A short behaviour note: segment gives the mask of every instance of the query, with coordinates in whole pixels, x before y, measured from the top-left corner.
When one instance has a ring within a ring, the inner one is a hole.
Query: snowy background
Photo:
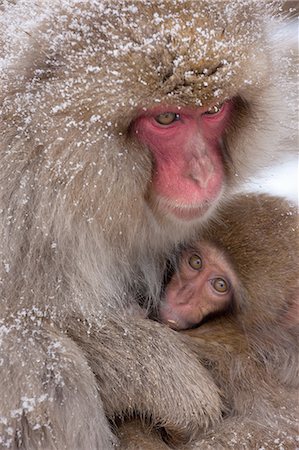
[[[287,159],[284,161],[257,174],[256,178],[251,179],[241,190],[268,192],[272,194],[286,197],[298,206],[299,182],[299,159],[294,157],[291,159]]]

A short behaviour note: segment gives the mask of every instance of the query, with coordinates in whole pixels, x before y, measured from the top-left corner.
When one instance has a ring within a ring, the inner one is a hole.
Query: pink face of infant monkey
[[[179,258],[178,269],[174,274],[165,289],[165,296],[160,308],[160,318],[162,322],[177,330],[187,329],[199,324],[208,316],[223,312],[232,306],[234,290],[237,284],[237,278],[228,260],[220,250],[206,242],[200,242],[194,246],[187,248]]]

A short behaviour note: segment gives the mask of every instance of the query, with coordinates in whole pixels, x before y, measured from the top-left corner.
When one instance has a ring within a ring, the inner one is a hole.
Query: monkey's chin
[[[213,212],[217,207],[223,195],[223,187],[216,195],[209,199],[197,204],[179,204],[172,201],[170,199],[159,196],[151,192],[146,200],[150,210],[152,210],[155,218],[160,222],[165,223],[169,222],[175,224],[182,224],[184,229],[184,224],[193,226],[200,222],[201,224],[208,219]]]
[[[166,211],[167,211],[167,213],[182,221],[192,221],[202,219],[203,215],[204,217],[207,213],[209,209],[209,205],[202,205],[204,206],[196,207],[188,207],[184,208],[180,207],[168,207]]]
[[[164,210],[168,217],[184,222],[202,221],[203,219],[208,217],[218,202],[220,196],[219,196],[214,199],[213,198],[213,202],[205,202],[199,205],[184,205],[180,206],[171,204],[167,202],[160,203],[160,209],[162,206]]]

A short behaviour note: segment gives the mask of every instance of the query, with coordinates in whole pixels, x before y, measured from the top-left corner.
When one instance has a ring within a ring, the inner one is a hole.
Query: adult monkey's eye
[[[223,278],[219,278],[212,279],[211,283],[214,289],[219,293],[227,293],[229,290],[229,285],[227,281]]]
[[[190,267],[195,270],[199,270],[202,269],[203,263],[202,264],[202,259],[199,255],[195,254],[193,254],[189,259],[188,264],[189,262]]]
[[[214,105],[208,109],[208,110],[204,112],[204,115],[215,115],[219,113],[223,109],[224,105],[224,103],[220,104],[218,104]]]
[[[160,114],[154,118],[160,125],[169,125],[176,121],[180,119],[180,115],[176,113],[172,112],[168,112]]]

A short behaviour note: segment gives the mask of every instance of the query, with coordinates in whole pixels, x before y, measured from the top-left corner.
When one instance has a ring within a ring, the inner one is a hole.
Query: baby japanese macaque
[[[160,319],[172,328],[177,330],[188,329],[200,324],[207,318],[214,317],[227,311],[233,307],[234,297],[234,290],[238,283],[238,278],[228,258],[221,249],[206,241],[198,241],[192,246],[185,248],[179,257],[177,269],[171,278],[165,289],[164,299],[160,309]]]
[[[223,420],[204,433],[192,444],[184,446],[172,439],[170,447],[165,439],[158,445],[158,428],[152,432],[137,423],[126,424],[121,430],[121,450],[163,450],[168,448],[180,450],[273,449],[293,450],[297,447],[299,407],[298,396],[298,334],[299,330],[298,261],[298,217],[296,208],[284,200],[276,197],[249,194],[237,196],[227,203],[217,215],[190,245],[179,251],[170,262],[170,268],[166,278],[162,303],[160,307],[160,320],[174,329],[184,331],[176,334],[183,336],[197,358],[211,374],[220,391],[223,402]]]

